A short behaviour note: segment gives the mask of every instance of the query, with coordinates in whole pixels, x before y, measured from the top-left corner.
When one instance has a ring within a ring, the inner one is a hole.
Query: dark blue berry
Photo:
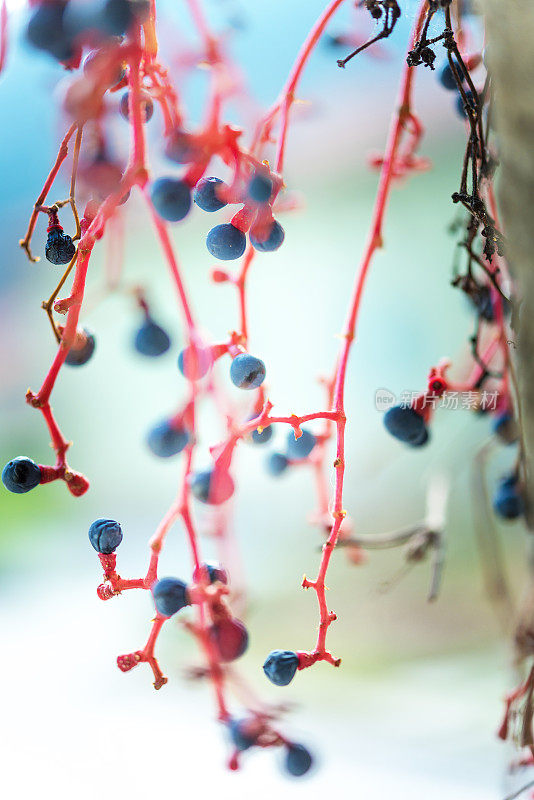
[[[301,777],[309,771],[313,763],[313,758],[309,751],[301,744],[289,744],[287,747],[284,762],[285,770],[291,775],[295,777]]]
[[[267,443],[272,437],[273,433],[273,429],[271,425],[267,425],[260,433],[258,429],[254,429],[250,435],[246,438],[253,443],[259,445]],[[259,414],[257,413],[249,417],[249,421],[256,418]]]
[[[165,155],[171,160],[179,164],[185,164],[193,162],[197,159],[198,149],[189,133],[181,129],[175,129],[169,136],[166,142],[165,149]]]
[[[56,265],[66,265],[71,261],[76,251],[76,248],[70,236],[64,233],[62,228],[58,227],[53,227],[48,233],[45,249],[45,256],[50,262]]]
[[[467,117],[467,113],[465,110],[463,97],[460,93],[456,100],[456,109],[458,114],[463,118]],[[476,113],[477,109],[477,102],[474,97],[472,92],[469,89],[466,93],[467,103]]]
[[[305,429],[301,429],[303,434],[297,439],[293,430],[290,431],[287,436],[287,454],[290,459],[301,459],[309,456],[316,444],[316,438],[312,433]]]
[[[201,564],[201,570],[205,570],[210,583],[220,582],[226,585],[229,581],[228,574],[224,568],[217,562],[208,561]],[[195,571],[195,578],[198,579],[198,578]]]
[[[209,470],[195,473],[190,477],[190,485],[191,491],[195,498],[201,502],[210,505],[218,505],[224,502],[230,498],[234,491],[234,484],[232,479],[229,474],[221,471]]]
[[[65,3],[58,0],[58,2],[45,3],[38,6],[33,12],[27,25],[26,36],[30,44],[36,48],[47,52],[60,61],[67,61],[74,55],[74,49],[71,37],[65,29],[64,21]]]
[[[149,11],[149,3],[145,0],[105,0],[100,13],[99,24],[99,28],[105,33],[111,36],[120,36],[127,33],[135,19],[144,19]]]
[[[212,361],[209,349],[193,346],[189,346],[180,352],[178,359],[178,367],[183,376],[191,380],[198,380],[205,376],[210,368]]]
[[[183,581],[170,577],[159,579],[153,588],[153,595],[156,608],[159,613],[166,617],[170,617],[186,606],[190,604],[188,596],[187,586]]]
[[[282,474],[287,468],[289,464],[288,458],[282,453],[275,452],[268,455],[266,462],[266,469],[271,475],[276,477]]]
[[[245,751],[255,745],[256,739],[253,730],[249,730],[251,727],[250,720],[246,719],[240,720],[230,720],[228,723],[228,728],[232,742],[238,751]]]
[[[410,407],[401,405],[390,408],[384,416],[384,424],[389,433],[401,441],[414,447],[424,445],[428,439],[428,433],[423,417]]]
[[[151,318],[147,318],[135,334],[134,343],[135,349],[141,354],[150,357],[156,357],[163,354],[169,349],[171,342],[169,337],[165,330],[155,323]]]
[[[249,198],[258,203],[264,203],[269,200],[272,192],[273,186],[272,180],[267,175],[260,173],[256,173],[252,178],[249,183],[247,191]]]
[[[89,531],[89,539],[93,547],[98,553],[109,554],[113,553],[120,544],[123,538],[122,530],[120,524],[114,520],[106,519],[98,519],[91,524]]]
[[[442,86],[448,90],[456,90],[457,86],[452,69],[448,63],[446,63],[441,70],[439,74],[439,79]],[[463,79],[463,72],[457,63],[455,64],[456,70],[460,78]]]
[[[524,511],[524,503],[523,498],[517,484],[517,478],[514,476],[508,476],[500,481],[496,492],[493,499],[493,507],[498,516],[504,519],[510,520],[515,519],[522,515]]]
[[[250,390],[258,387],[263,383],[266,373],[265,365],[263,361],[247,353],[243,353],[235,357],[232,362],[230,370],[230,377],[234,385],[239,388]]]
[[[219,210],[226,206],[227,202],[220,199],[219,190],[227,185],[221,179],[214,177],[207,177],[200,180],[197,184],[195,188],[193,197],[194,201],[198,207],[207,212],[214,212]]]
[[[185,448],[189,441],[189,434],[183,427],[174,425],[168,420],[164,420],[150,429],[147,438],[147,444],[152,453],[161,458],[166,458],[171,457],[179,453]]]
[[[287,686],[292,680],[296,673],[299,663],[299,657],[295,652],[286,650],[274,650],[268,656],[263,666],[263,670],[270,681],[277,686]]]
[[[70,366],[81,366],[86,364],[91,358],[95,350],[96,342],[94,335],[86,327],[77,332],[76,338],[68,352],[64,363]]]
[[[207,236],[206,243],[207,248],[211,255],[220,260],[233,260],[242,256],[246,248],[246,237],[244,233],[230,223],[224,223],[216,226],[210,230]]]
[[[248,646],[248,633],[246,628],[241,621],[235,618],[223,619],[211,626],[209,634],[220,658],[224,662],[230,662],[235,660],[241,656],[246,650]]]
[[[260,241],[251,231],[250,236],[250,242],[256,250],[263,252],[268,252],[277,250],[283,242],[285,237],[285,233],[283,228],[277,221],[273,221],[272,227],[268,236]]]
[[[2,481],[7,489],[11,492],[19,494],[28,492],[40,484],[41,476],[41,471],[39,466],[31,459],[27,457],[19,456],[7,463],[4,467],[2,473]]]
[[[473,304],[482,318],[488,322],[494,322],[494,311],[490,287],[485,285],[479,287],[473,292],[469,296]]]
[[[141,116],[142,121],[146,123],[152,118],[154,109],[152,100],[149,94],[141,90],[140,94]],[[129,93],[127,90],[121,97],[119,108],[121,114],[127,121],[129,118]]]
[[[514,417],[510,412],[506,411],[495,418],[492,428],[494,434],[498,436],[500,440],[507,444],[511,444],[517,441],[518,437],[518,433],[517,424]]]
[[[151,199],[155,209],[162,218],[168,221],[173,222],[182,220],[188,213],[191,207],[191,193],[190,188],[185,181],[172,178],[159,178],[153,184],[151,188]]]

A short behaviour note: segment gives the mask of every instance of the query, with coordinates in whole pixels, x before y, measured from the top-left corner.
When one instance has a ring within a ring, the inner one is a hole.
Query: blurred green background
[[[364,567],[354,567],[339,552],[329,574],[329,602],[340,618],[329,632],[330,648],[344,659],[340,671],[321,665],[302,674],[287,691],[267,686],[260,667],[266,653],[275,647],[305,649],[313,646],[317,613],[314,597],[300,590],[301,574],[315,575],[322,540],[305,519],[314,506],[313,482],[308,470],[296,470],[275,481],[264,472],[265,449],[243,446],[238,454],[235,523],[249,592],[251,648],[241,662],[247,679],[267,699],[296,704],[287,727],[316,750],[322,763],[312,782],[289,784],[273,769],[273,753],[250,754],[239,776],[224,772],[225,742],[215,724],[209,688],[184,683],[182,672],[197,657],[186,635],[176,625],[163,632],[157,654],[170,683],[155,695],[145,667],[123,676],[115,667],[115,656],[143,645],[153,609],[145,593],[129,593],[104,605],[95,596],[101,573],[85,531],[96,516],[120,519],[126,537],[118,557],[121,575],[137,576],[146,570],[146,543],[178,489],[180,459],[156,463],[143,444],[148,426],[174,409],[186,390],[175,361],[183,340],[173,288],[139,196],[132,196],[125,210],[127,280],[147,286],[154,313],[173,337],[172,350],[153,364],[134,354],[131,343],[139,318],[130,298],[118,292],[96,303],[103,280],[104,248],[98,246],[91,262],[86,322],[98,336],[96,357],[82,370],[63,370],[52,399],[54,411],[72,445],[69,462],[92,480],[88,495],[74,500],[60,482],[20,497],[0,491],[1,606],[7,653],[2,662],[8,761],[25,798],[42,785],[54,786],[55,797],[92,797],[104,787],[138,797],[184,784],[197,787],[199,797],[212,796],[201,768],[215,779],[219,797],[318,795],[325,787],[344,798],[497,798],[507,752],[493,739],[501,711],[500,697],[508,682],[508,651],[484,594],[474,535],[470,460],[489,434],[489,421],[468,411],[438,412],[425,452],[407,451],[386,434],[373,400],[376,388],[417,391],[425,385],[427,370],[445,354],[459,361],[473,318],[450,282],[454,239],[447,230],[455,214],[449,197],[457,187],[465,132],[436,76],[421,69],[417,77],[417,107],[428,132],[421,151],[435,166],[394,191],[385,225],[386,248],[377,255],[367,286],[348,374],[346,506],[360,533],[390,530],[422,519],[428,479],[437,469],[450,477],[445,577],[438,603],[426,604],[429,564],[418,565],[389,592],[382,587],[403,565],[401,552],[373,553]],[[311,105],[297,107],[288,145],[286,184],[304,195],[303,209],[282,216],[287,239],[279,252],[257,257],[249,279],[251,351],[266,360],[270,395],[277,413],[307,412],[323,405],[317,375],[329,373],[336,355],[348,297],[368,229],[378,176],[366,168],[366,154],[383,148],[403,53],[416,3],[408,2],[404,18],[381,59],[363,56],[343,72],[334,63],[342,53],[322,44],[316,51],[298,94]],[[41,302],[52,290],[57,273],[46,260],[30,265],[17,246],[63,130],[52,98],[61,69],[27,49],[18,30],[25,20],[14,2],[12,49],[0,89],[10,119],[0,132],[5,165],[1,224],[1,460],[23,453],[44,464],[51,456],[42,418],[23,403],[27,387],[37,390],[55,350]],[[216,28],[225,29],[254,94],[264,106],[276,97],[298,47],[324,3],[212,3],[205,4]],[[172,230],[187,286],[203,328],[217,340],[237,325],[233,288],[210,283],[211,260],[203,242],[212,220],[195,208],[186,223]],[[508,524],[501,534],[516,596],[524,582],[521,526]],[[180,526],[175,526],[162,559],[161,574],[189,575],[189,561]],[[183,4],[161,3],[168,24],[161,38],[167,62],[172,64],[173,26],[189,36],[190,26]],[[221,432],[207,407],[201,418],[201,462]],[[185,89],[191,117],[198,120],[205,77],[200,71]],[[154,175],[168,170],[157,150],[162,120],[155,114],[150,131]],[[108,123],[117,148],[127,146],[125,124],[119,118]],[[248,408],[220,365],[218,375],[234,402]],[[513,456],[503,451],[491,463],[490,483]],[[200,532],[209,529],[209,511],[196,509]],[[336,17],[330,32],[343,32],[349,12]],[[215,555],[213,540],[203,537],[205,556]],[[40,226],[33,250],[42,254],[44,237]]]

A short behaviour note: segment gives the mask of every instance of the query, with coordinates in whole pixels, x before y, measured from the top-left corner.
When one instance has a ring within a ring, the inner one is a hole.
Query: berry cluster
[[[185,393],[174,411],[151,427],[146,436],[147,447],[158,459],[180,457],[183,478],[178,492],[149,543],[150,562],[143,578],[123,579],[117,572],[116,550],[123,540],[120,523],[100,518],[91,525],[88,536],[105,574],[96,594],[106,601],[132,588],[150,591],[156,613],[145,647],[118,657],[117,665],[124,673],[147,662],[159,690],[166,682],[154,653],[162,626],[173,617],[197,640],[205,665],[201,672],[214,685],[218,715],[234,747],[229,766],[236,770],[241,753],[255,747],[283,747],[285,771],[296,777],[308,773],[314,760],[304,745],[289,741],[278,729],[275,711],[248,711],[245,717],[235,717],[228,707],[228,666],[246,652],[250,633],[232,609],[236,600],[228,572],[221,564],[205,561],[201,555],[196,518],[203,506],[211,507],[212,534],[228,545],[229,501],[237,491],[234,456],[242,441],[264,446],[279,427],[288,431],[285,448],[267,454],[266,469],[274,477],[299,464],[311,465],[318,489],[318,507],[313,519],[324,539],[317,577],[301,584],[315,594],[319,611],[316,643],[307,651],[274,650],[262,667],[267,678],[278,687],[288,686],[297,673],[323,661],[336,667],[341,663],[327,648],[328,629],[337,617],[327,603],[325,580],[333,552],[343,545],[352,563],[361,563],[365,537],[354,537],[344,504],[345,454],[345,383],[364,287],[375,253],[382,244],[387,203],[395,181],[430,166],[417,152],[424,129],[413,109],[413,86],[418,65],[434,69],[436,43],[443,44],[448,58],[438,77],[445,89],[458,91],[458,108],[469,129],[460,185],[452,200],[468,212],[461,246],[468,259],[466,272],[452,282],[467,294],[476,316],[476,333],[470,340],[470,372],[465,380],[450,380],[445,360],[430,371],[427,387],[413,402],[391,408],[384,417],[385,429],[402,442],[418,449],[429,441],[436,400],[456,391],[480,394],[489,385],[496,389],[495,435],[511,445],[518,438],[507,317],[514,289],[505,261],[492,184],[496,160],[488,143],[489,127],[484,116],[490,93],[490,77],[477,92],[470,73],[483,65],[481,54],[466,54],[461,31],[455,31],[449,0],[421,0],[402,73],[400,91],[385,153],[370,162],[381,173],[370,233],[356,276],[334,368],[325,383],[325,408],[305,414],[275,415],[267,388],[266,364],[250,351],[247,277],[257,254],[278,250],[286,235],[275,215],[296,205],[285,192],[284,163],[291,113],[302,71],[342,0],[330,0],[304,42],[279,97],[249,133],[224,120],[229,99],[248,100],[231,61],[206,20],[199,0],[188,1],[201,42],[197,61],[208,68],[209,92],[204,122],[197,130],[190,122],[177,85],[159,59],[155,0],[101,0],[83,4],[70,0],[33,0],[26,35],[30,44],[64,64],[70,75],[60,109],[69,122],[56,159],[35,204],[21,245],[32,262],[31,240],[41,214],[48,219],[45,255],[50,263],[67,267],[44,307],[59,349],[38,393],[27,392],[27,402],[42,413],[56,456],[55,466],[44,466],[22,455],[7,462],[1,477],[7,489],[19,495],[54,480],[64,480],[73,495],[82,495],[90,484],[70,468],[65,457],[70,446],[52,414],[50,399],[63,365],[85,365],[95,352],[95,335],[79,321],[93,249],[104,236],[122,249],[121,219],[133,190],[140,192],[177,292],[184,333],[177,363]],[[187,218],[193,205],[207,213],[234,213],[208,231],[206,245],[211,256],[222,261],[242,260],[234,273],[213,269],[212,281],[235,286],[239,317],[225,341],[211,342],[198,323],[168,226]],[[149,309],[145,288],[120,287],[134,296],[142,319],[132,338],[137,354],[158,359],[172,348],[171,338]],[[158,578],[158,561],[168,533],[176,522],[185,530],[193,565],[191,581],[173,577]],[[355,51],[337,63],[343,68],[354,56],[391,34],[402,12],[397,0],[367,0],[359,5],[381,29],[363,44],[358,34],[338,38],[340,42],[359,41]],[[527,512],[521,447],[516,465],[500,484],[493,504],[497,513],[508,520]],[[211,462],[200,467],[197,462],[198,410],[204,402],[220,412],[224,438],[210,448]],[[409,560],[418,561],[440,546],[440,531],[416,528],[415,534],[394,536],[394,542],[409,542]],[[175,166],[157,177],[149,171],[147,124],[160,138],[156,151]],[[126,160],[114,148],[107,120],[119,113],[131,140]],[[44,205],[64,164],[70,165],[69,197]],[[74,220],[72,235],[65,234],[58,215],[68,205]],[[231,386],[245,390],[230,412],[225,390]],[[107,265],[106,290],[120,286],[115,265]],[[215,378],[218,361],[229,365],[223,391]],[[225,180],[208,175],[216,158],[226,171]],[[443,31],[430,39],[430,23],[440,19]],[[73,273],[68,295],[57,297]],[[329,470],[331,444],[335,450],[332,474]]]

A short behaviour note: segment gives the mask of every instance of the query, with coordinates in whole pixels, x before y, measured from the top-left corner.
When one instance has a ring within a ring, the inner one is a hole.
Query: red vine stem
[[[414,72],[405,63],[399,94],[398,110],[392,121],[381,172],[370,232],[354,287],[343,335],[344,340],[337,365],[333,403],[337,415],[336,426],[336,458],[334,462],[335,472],[334,507],[331,513],[334,521],[329,537],[323,546],[323,553],[316,580],[310,581],[304,577],[303,588],[313,588],[316,592],[320,615],[319,630],[315,650],[310,654],[301,654],[301,667],[309,666],[316,661],[324,660],[336,666],[341,662],[326,651],[326,639],[329,626],[337,617],[327,608],[325,580],[332,553],[337,542],[342,521],[346,514],[343,508],[343,487],[345,467],[345,433],[346,419],[344,409],[344,394],[347,365],[350,352],[354,340],[357,318],[366,279],[375,251],[383,246],[382,226],[395,168],[395,160],[407,119],[411,116],[410,105]],[[413,48],[418,38],[426,15],[427,1],[423,0],[414,26],[409,50]],[[283,142],[279,147],[279,155],[283,159]]]

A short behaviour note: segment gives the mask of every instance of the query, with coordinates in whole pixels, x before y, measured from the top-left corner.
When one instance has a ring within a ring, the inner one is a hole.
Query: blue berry
[[[207,212],[214,212],[219,210],[226,206],[227,202],[219,198],[219,189],[227,186],[222,180],[216,177],[207,177],[200,180],[195,187],[193,198],[198,207]]]
[[[211,355],[209,349],[193,346],[189,346],[180,352],[178,359],[178,367],[183,376],[191,380],[198,380],[205,376],[209,370],[212,363]]]
[[[285,233],[283,227],[275,220],[272,225],[269,235],[261,241],[251,231],[250,236],[250,242],[256,250],[263,252],[268,252],[277,250],[283,242],[285,237]]]
[[[93,547],[98,553],[109,554],[113,553],[120,544],[123,538],[122,530],[120,524],[114,520],[106,519],[96,519],[89,528],[89,539]]]
[[[246,248],[246,237],[244,233],[230,223],[224,223],[216,226],[210,230],[207,236],[206,243],[207,248],[211,255],[220,260],[233,260],[242,256]]]
[[[246,628],[241,621],[235,618],[223,619],[211,626],[209,633],[211,639],[222,662],[230,662],[235,660],[241,656],[246,650],[248,646],[248,633]]]
[[[282,474],[287,468],[289,464],[288,458],[283,453],[274,452],[269,455],[266,461],[266,469],[272,476],[276,477]]]
[[[291,775],[295,777],[301,777],[309,771],[313,763],[313,758],[309,751],[301,744],[289,744],[286,751],[284,763],[285,770]]]
[[[96,342],[94,335],[86,327],[77,332],[76,337],[71,347],[68,352],[64,363],[70,366],[81,366],[86,364],[91,358],[95,350]]]
[[[299,663],[299,657],[295,652],[286,650],[274,650],[268,656],[263,666],[263,670],[270,681],[277,686],[287,686],[292,680],[296,673]]]
[[[446,63],[441,70],[439,74],[439,78],[440,82],[445,89],[450,90],[457,90],[457,84],[455,80],[454,75],[449,63]],[[458,74],[461,79],[463,78],[463,72],[457,63],[454,63]]]
[[[230,720],[228,723],[228,727],[233,744],[238,751],[245,751],[256,744],[256,738],[253,731],[248,729],[251,728],[250,720],[246,719],[240,720]]]
[[[187,586],[183,581],[170,577],[159,579],[152,589],[156,610],[164,616],[170,617],[186,606],[190,604],[188,596]]]
[[[518,430],[514,415],[507,411],[502,413],[494,420],[492,428],[494,434],[498,436],[501,441],[507,444],[511,444],[516,442],[518,438]]]
[[[477,288],[474,292],[469,295],[471,301],[477,310],[481,318],[482,318],[488,322],[494,322],[494,311],[490,287],[484,285]]]
[[[394,406],[388,410],[384,416],[384,424],[389,433],[401,441],[415,447],[422,446],[428,439],[428,433],[423,417],[412,408],[408,406]]]
[[[183,130],[178,128],[171,132],[167,140],[165,147],[165,155],[171,160],[179,164],[186,164],[197,160],[198,150],[190,134]]]
[[[224,568],[217,562],[208,561],[201,564],[200,566],[201,570],[205,570],[210,584],[217,582],[227,585],[229,581],[228,574]],[[197,575],[197,569],[194,575],[195,580],[199,580],[201,576]]]
[[[467,117],[467,112],[465,111],[464,102],[462,95],[458,94],[456,101],[456,109],[458,114],[463,118]],[[475,111],[477,111],[477,101],[474,97],[472,92],[469,89],[466,94],[468,105]]]
[[[263,361],[247,353],[242,353],[233,359],[230,370],[230,377],[234,385],[239,388],[250,390],[258,387],[263,383],[266,373],[265,365]]]
[[[143,91],[140,92],[141,115],[142,121],[146,123],[152,118],[154,109],[152,100],[149,94]],[[119,108],[121,115],[127,120],[129,120],[129,93],[127,90],[122,96],[120,101]]]
[[[187,215],[191,207],[191,193],[190,188],[185,181],[172,178],[159,178],[153,184],[151,188],[151,200],[158,214],[164,219],[171,222],[180,221]]]
[[[165,330],[155,323],[152,319],[148,317],[137,331],[134,340],[134,348],[141,354],[150,357],[156,357],[163,354],[169,349],[171,342],[169,337]]]
[[[45,249],[45,256],[50,262],[56,265],[65,265],[69,263],[76,252],[76,248],[70,236],[64,233],[62,227],[53,227],[48,233]]]
[[[201,502],[210,505],[217,505],[221,504],[230,498],[234,491],[234,484],[232,479],[229,474],[221,471],[211,470],[201,471],[190,476],[190,485],[191,491],[195,498]]]
[[[290,459],[300,459],[305,458],[310,455],[317,442],[316,438],[312,433],[305,429],[302,429],[302,434],[300,438],[296,439],[294,430],[291,430],[287,436],[287,454]]]
[[[272,192],[273,186],[272,180],[267,175],[260,173],[256,173],[252,178],[249,183],[247,191],[249,198],[258,203],[266,203],[270,198]]]
[[[72,40],[65,28],[64,21],[65,3],[59,1],[39,5],[32,14],[27,27],[26,36],[30,44],[37,49],[47,52],[60,61],[67,61],[75,54]]]
[[[127,33],[136,18],[143,19],[149,11],[149,4],[144,0],[105,0],[100,14],[99,27],[103,32],[111,36],[120,36]]]
[[[147,444],[152,453],[161,458],[166,458],[171,457],[179,453],[185,448],[189,441],[189,433],[182,427],[173,426],[169,420],[164,420],[151,428],[147,437]]]
[[[31,459],[27,457],[19,456],[7,463],[4,467],[2,473],[2,481],[7,489],[11,492],[19,494],[28,492],[40,484],[41,476],[41,471],[39,466]]]
[[[524,503],[523,498],[517,484],[517,478],[514,476],[509,476],[501,480],[493,499],[493,507],[498,516],[504,519],[510,520],[515,519],[522,515],[524,511]]]
[[[271,425],[267,425],[260,433],[258,429],[254,429],[247,437],[248,440],[255,444],[259,445],[267,443],[272,437],[273,433],[273,429]],[[249,421],[256,418],[258,416],[258,412],[249,417]]]

